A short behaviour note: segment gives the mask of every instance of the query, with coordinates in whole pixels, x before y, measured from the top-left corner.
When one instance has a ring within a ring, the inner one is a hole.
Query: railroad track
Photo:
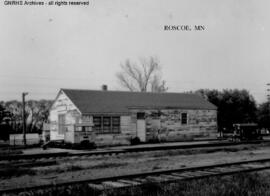
[[[38,159],[47,159],[63,157],[90,156],[95,156],[114,155],[128,153],[146,152],[151,151],[169,150],[184,149],[200,148],[215,147],[220,147],[233,146],[245,144],[253,144],[266,143],[270,141],[263,141],[259,141],[237,142],[216,142],[204,144],[182,145],[160,146],[136,147],[113,150],[92,151],[79,153],[73,153],[65,152],[51,153],[31,154],[7,155],[1,156],[0,154],[0,161],[26,160],[33,159],[33,160]]]
[[[238,173],[259,171],[260,170],[270,169],[270,158],[266,159],[261,159],[245,161],[228,163],[219,164],[185,168],[169,170],[164,170],[152,172],[140,173],[128,175],[117,176],[104,178],[91,179],[77,180],[69,181],[57,184],[51,185],[51,184],[28,187],[24,187],[4,190],[5,189],[0,190],[0,194],[17,194],[21,192],[26,192],[31,191],[31,193],[42,190],[47,189],[53,188],[54,190],[58,188],[64,188],[73,185],[80,185],[82,184],[87,185],[90,190],[95,190],[102,191],[110,189],[129,188],[136,186],[144,186],[150,183],[176,183],[176,182],[203,178],[215,176],[229,175]]]

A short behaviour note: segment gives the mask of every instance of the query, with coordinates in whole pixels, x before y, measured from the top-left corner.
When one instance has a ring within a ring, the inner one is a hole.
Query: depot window
[[[75,126],[75,131],[78,132],[91,132],[92,131],[91,126],[82,126],[79,125]]]
[[[65,114],[59,114],[58,117],[58,133],[60,134],[64,134],[65,132],[66,127],[65,126]]]
[[[181,123],[182,125],[186,125],[188,120],[187,117],[187,113],[181,113]]]
[[[94,131],[98,134],[116,133],[120,133],[120,116],[94,116],[93,119],[94,127]]]

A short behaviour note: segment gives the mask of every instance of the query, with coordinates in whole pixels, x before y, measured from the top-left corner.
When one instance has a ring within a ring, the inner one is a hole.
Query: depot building
[[[138,137],[141,142],[151,142],[160,141],[158,142],[197,140],[215,138],[217,134],[217,107],[196,94],[174,93],[127,92],[121,91],[108,91],[106,85],[102,90],[89,90],[67,89],[61,89],[58,94],[50,110],[49,116],[50,128],[50,140],[64,140],[67,142],[78,143],[87,138],[99,146],[106,145],[123,145],[130,144],[131,139]],[[81,135],[79,138],[75,136]]]

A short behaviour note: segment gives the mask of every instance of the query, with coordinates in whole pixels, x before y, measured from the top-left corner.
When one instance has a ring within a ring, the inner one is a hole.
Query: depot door
[[[140,140],[141,142],[145,142],[146,140],[146,132],[145,117],[145,113],[137,113],[137,136]]]

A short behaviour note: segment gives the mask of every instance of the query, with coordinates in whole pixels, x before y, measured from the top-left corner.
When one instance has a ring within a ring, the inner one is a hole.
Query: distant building
[[[64,139],[69,142],[75,143],[83,140],[76,141],[75,137],[76,133],[83,132],[90,132],[91,139],[98,145],[116,145],[129,144],[131,138],[138,137],[142,142],[153,141],[178,141],[208,138],[216,137],[217,131],[217,107],[197,95],[180,93],[158,93],[136,92],[109,91],[104,86],[102,91],[85,90],[61,89],[56,98],[50,110],[49,121],[50,119],[50,139],[55,140]],[[72,131],[73,135],[69,135]]]

